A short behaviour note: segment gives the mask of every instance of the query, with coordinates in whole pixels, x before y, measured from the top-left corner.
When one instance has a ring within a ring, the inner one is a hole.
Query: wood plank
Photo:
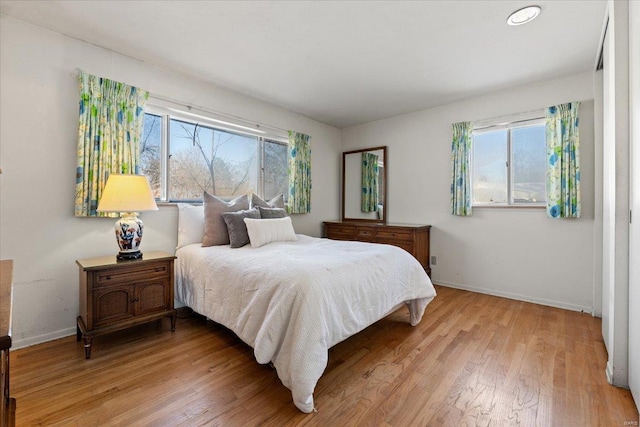
[[[329,350],[329,365],[314,391],[317,413],[303,414],[294,407],[289,390],[284,387],[271,367],[257,364],[252,350],[227,329],[199,316],[178,319],[176,333],[167,334],[168,318],[115,333],[104,340],[95,340],[95,359],[85,360],[82,344],[70,337],[11,352],[12,392],[18,401],[16,425],[162,425],[183,426],[216,425],[234,426],[265,425],[291,426],[362,425],[391,426],[422,425],[468,425],[487,426],[524,425],[618,425],[639,420],[630,392],[607,384],[604,372],[606,353],[600,334],[600,320],[584,314],[437,286],[438,293],[418,327],[409,326],[405,307]]]

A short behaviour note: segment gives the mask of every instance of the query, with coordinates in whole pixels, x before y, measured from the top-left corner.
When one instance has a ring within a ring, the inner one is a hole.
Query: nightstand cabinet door
[[[170,305],[168,288],[172,285],[162,281],[151,282],[141,283],[136,285],[136,305],[135,316],[164,311],[168,309]]]
[[[93,293],[93,327],[98,327],[120,321],[126,320],[135,317],[134,311],[135,295],[133,286],[120,285],[115,287],[98,288]]]

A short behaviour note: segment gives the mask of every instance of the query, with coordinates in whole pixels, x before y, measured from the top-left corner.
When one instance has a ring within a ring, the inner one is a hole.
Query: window
[[[545,205],[546,201],[546,155],[545,124],[543,119],[532,120],[474,130],[472,149],[472,164],[473,206]]]
[[[280,194],[287,196],[287,142],[284,136],[270,135],[264,131],[186,112],[164,112],[160,109],[148,108],[144,118],[144,127],[140,145],[141,155],[141,173],[147,176],[157,200],[174,202],[183,201],[201,201],[205,191],[224,199],[229,199],[252,192],[267,200]]]

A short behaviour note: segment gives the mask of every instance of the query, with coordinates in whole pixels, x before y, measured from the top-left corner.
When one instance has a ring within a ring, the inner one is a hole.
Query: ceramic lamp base
[[[121,216],[115,224],[115,234],[120,250],[119,254],[117,256],[117,260],[129,260],[142,258],[142,254],[139,249],[143,233],[143,222],[137,218],[137,214],[134,212],[128,212],[124,213],[121,213]]]

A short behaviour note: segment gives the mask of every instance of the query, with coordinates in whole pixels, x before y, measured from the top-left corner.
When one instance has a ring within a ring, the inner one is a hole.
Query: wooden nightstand
[[[117,261],[115,256],[76,260],[79,267],[79,315],[77,319],[77,340],[84,339],[86,360],[91,357],[92,337],[113,332],[164,317],[171,317],[171,330],[175,332],[176,314],[174,307],[174,262],[175,256],[162,252],[145,252],[142,259],[126,261]]]

